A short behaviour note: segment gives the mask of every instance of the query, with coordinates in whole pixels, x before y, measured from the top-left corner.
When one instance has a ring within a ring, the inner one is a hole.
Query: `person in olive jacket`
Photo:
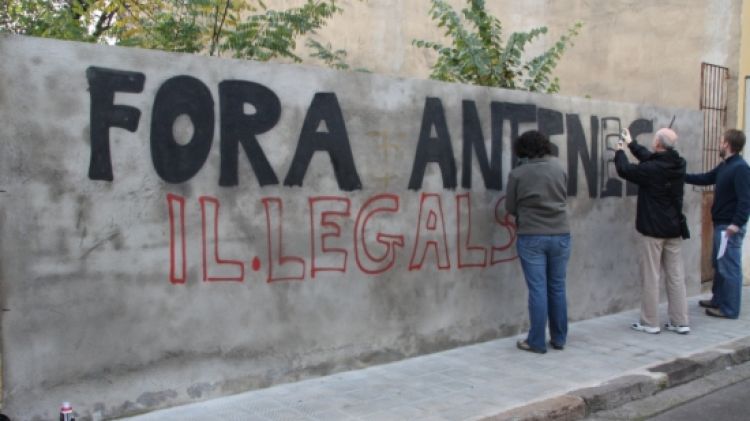
[[[632,324],[631,328],[638,331],[655,334],[660,332],[658,307],[659,303],[659,280],[663,268],[666,275],[665,281],[668,303],[669,322],[663,326],[668,330],[683,334],[690,333],[687,308],[685,277],[681,251],[682,237],[688,235],[683,229],[682,210],[684,186],[686,173],[686,162],[674,148],[679,136],[670,128],[662,128],[655,133],[652,142],[653,153],[633,139],[627,129],[623,131],[622,138],[639,163],[630,163],[624,151],[623,142],[619,142],[614,160],[618,176],[638,185],[636,220],[636,229],[641,235],[640,255],[641,285],[641,306],[640,321]]]

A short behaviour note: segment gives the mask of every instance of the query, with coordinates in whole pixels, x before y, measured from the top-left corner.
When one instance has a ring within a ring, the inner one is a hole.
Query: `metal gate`
[[[703,62],[701,68],[701,83],[700,108],[703,112],[704,120],[703,149],[703,171],[709,171],[719,164],[720,159],[718,154],[720,138],[726,128],[727,118],[727,94],[729,74],[728,68]]]
[[[700,108],[703,112],[704,123],[702,172],[706,172],[711,170],[720,163],[719,150],[719,143],[727,123],[727,98],[729,73],[728,68],[702,62],[701,69],[701,81]],[[702,213],[700,230],[701,234],[701,282],[711,281],[713,277],[713,267],[711,258],[713,246],[713,227],[710,210],[713,202],[713,186],[697,188],[702,191]]]

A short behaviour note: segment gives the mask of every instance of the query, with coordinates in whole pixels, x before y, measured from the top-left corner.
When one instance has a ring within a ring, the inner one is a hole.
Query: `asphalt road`
[[[655,417],[648,418],[649,421],[668,421],[672,420],[689,421],[707,420],[718,421],[745,421],[750,420],[750,378],[725,388],[716,391],[697,399],[676,407]]]

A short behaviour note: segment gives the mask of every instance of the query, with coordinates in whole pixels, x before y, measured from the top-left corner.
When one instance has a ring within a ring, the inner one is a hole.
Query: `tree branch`
[[[218,26],[218,30],[214,32],[212,43],[209,55],[213,55],[213,53],[219,42],[222,29],[226,19],[230,5],[231,0],[226,0],[224,11]],[[218,3],[216,7],[218,8]],[[218,16],[218,9],[217,13]]]
[[[95,29],[92,35],[97,39],[105,32],[112,28],[112,20],[116,12],[114,11],[107,13],[106,14],[103,10],[102,13],[99,17],[95,26]]]

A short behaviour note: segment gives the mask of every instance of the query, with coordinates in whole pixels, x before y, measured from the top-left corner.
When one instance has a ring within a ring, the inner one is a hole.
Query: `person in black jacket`
[[[686,183],[697,185],[715,185],[714,197],[711,213],[714,227],[712,261],[714,267],[713,294],[711,300],[701,300],[699,304],[706,309],[706,313],[710,316],[735,319],[739,317],[742,294],[742,270],[741,263],[742,253],[741,249],[746,230],[745,228],[750,212],[750,168],[745,160],[739,155],[745,144],[745,133],[735,129],[729,129],[722,136],[719,147],[719,154],[723,161],[711,171],[703,174],[687,174]],[[726,238],[725,252],[722,256],[718,255],[722,237]]]
[[[642,235],[641,262],[642,288],[640,321],[632,324],[634,330],[653,334],[660,333],[658,308],[659,300],[659,278],[663,268],[666,275],[665,281],[668,303],[669,322],[663,326],[668,330],[683,334],[690,333],[688,320],[685,279],[681,250],[683,233],[682,224],[682,205],[687,162],[674,150],[678,137],[673,130],[664,127],[655,133],[652,143],[653,153],[632,138],[626,128],[621,136],[640,163],[634,164],[629,162],[624,151],[623,142],[619,142],[615,157],[615,166],[619,176],[639,186],[637,202],[636,229]]]

